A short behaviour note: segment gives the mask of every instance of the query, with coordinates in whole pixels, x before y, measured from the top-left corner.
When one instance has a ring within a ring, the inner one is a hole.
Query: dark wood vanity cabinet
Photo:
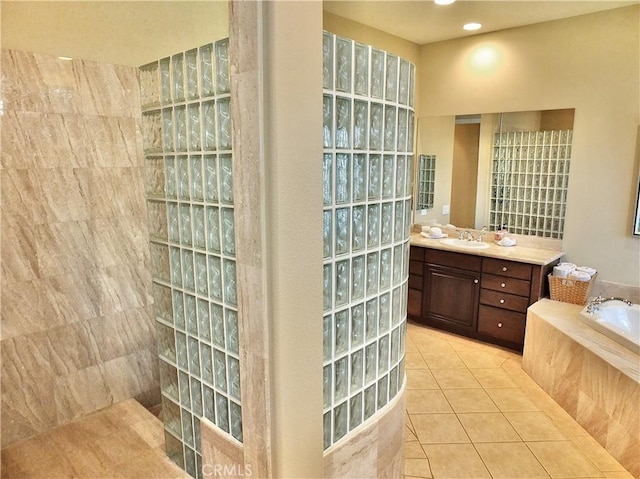
[[[411,246],[408,309],[409,318],[430,326],[519,350],[523,348],[527,307],[547,294],[545,277],[556,262],[544,266],[427,248]]]

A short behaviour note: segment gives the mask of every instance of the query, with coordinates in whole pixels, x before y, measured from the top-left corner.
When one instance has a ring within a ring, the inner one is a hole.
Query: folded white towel
[[[575,270],[577,267],[575,264],[567,262],[559,262],[557,266],[561,268],[566,270],[571,271]]]
[[[506,237],[506,236],[496,243],[500,245],[500,246],[507,247],[514,246],[516,245],[516,241],[514,238]]]
[[[553,267],[553,276],[563,278],[567,278],[570,272],[571,271],[566,268],[564,268],[558,265]]]
[[[569,274],[568,279],[573,280],[587,282],[589,282],[592,276],[585,272],[574,270],[576,271],[573,271]]]
[[[431,227],[432,226],[424,225],[422,226],[421,227],[421,232],[429,233],[428,232],[430,231]]]
[[[432,237],[440,237],[442,234],[442,229],[438,227],[431,227],[429,232]]]
[[[597,273],[596,269],[586,266],[581,266],[576,268],[576,271],[579,271],[584,272],[592,276]]]

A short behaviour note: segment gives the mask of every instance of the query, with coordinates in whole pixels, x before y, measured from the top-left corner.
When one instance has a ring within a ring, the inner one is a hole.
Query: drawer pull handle
[[[499,300],[500,304],[504,304],[505,302],[505,300],[503,299],[501,299]]]
[[[504,287],[505,289],[506,285],[505,283],[501,283],[500,287],[501,286],[503,289]]]
[[[477,279],[478,278],[474,279],[474,284],[476,284],[480,281]]]
[[[503,268],[502,266],[502,271],[505,272],[509,269],[505,266]]]
[[[500,322],[497,324],[498,328],[502,328],[503,327],[503,323],[501,322]]]

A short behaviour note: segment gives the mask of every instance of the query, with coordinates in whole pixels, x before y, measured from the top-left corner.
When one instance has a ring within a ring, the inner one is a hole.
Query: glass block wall
[[[328,448],[368,419],[396,395],[404,379],[404,355],[408,269],[409,235],[412,209],[411,194],[413,155],[413,101],[414,65],[394,55],[326,32],[323,39],[324,56],[324,124],[323,128],[324,214],[324,319],[324,448]]]
[[[572,130],[550,130],[546,131],[514,132],[500,132],[495,134],[490,207],[490,228],[496,230],[505,225],[509,231],[513,233],[561,239],[563,235],[572,141]]]
[[[228,40],[223,40],[165,58],[140,68],[143,138],[146,169],[146,183],[155,312],[160,363],[160,373],[167,454],[193,477],[202,477],[199,418],[205,417],[231,436],[242,443],[242,427],[236,284],[233,179],[228,51]]]
[[[418,202],[417,209],[420,210],[433,208],[434,204],[435,178],[435,167],[436,155],[419,155],[418,184]]]

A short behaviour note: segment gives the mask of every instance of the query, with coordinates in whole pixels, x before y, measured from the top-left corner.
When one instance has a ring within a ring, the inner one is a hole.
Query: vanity
[[[428,239],[414,232],[411,237],[407,312],[408,318],[422,324],[521,351],[523,347],[527,307],[548,294],[547,276],[563,255],[561,251],[525,246],[502,247],[492,243],[483,248],[468,247],[446,244],[436,239]]]

